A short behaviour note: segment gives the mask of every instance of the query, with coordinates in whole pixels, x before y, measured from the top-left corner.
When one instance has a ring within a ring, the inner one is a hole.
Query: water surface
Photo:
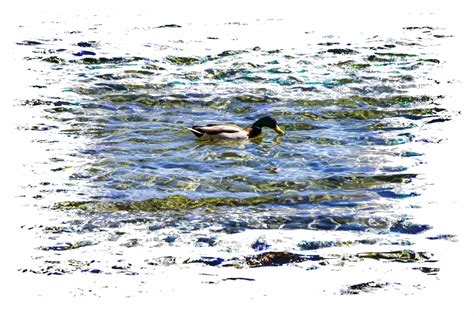
[[[20,196],[43,215],[44,224],[25,225],[21,228],[37,237],[31,262],[17,268],[24,273],[52,275],[102,275],[156,276],[172,269],[197,276],[200,283],[217,286],[230,282],[263,282],[264,271],[304,271],[305,279],[317,281],[324,275],[348,275],[337,281],[318,284],[318,288],[343,296],[379,291],[416,292],[426,287],[439,273],[437,250],[440,244],[457,242],[453,232],[438,232],[433,224],[416,215],[426,209],[418,200],[429,184],[421,170],[429,149],[443,141],[436,132],[457,113],[446,102],[443,88],[451,83],[438,76],[445,61],[438,58],[437,49],[451,39],[446,30],[430,26],[402,25],[395,34],[368,32],[350,38],[309,28],[292,28],[299,41],[279,41],[248,34],[285,28],[282,20],[253,20],[248,22],[167,24],[159,22],[122,27],[119,32],[105,23],[89,23],[75,28],[56,22],[43,22],[48,28],[35,36],[18,38],[17,49],[36,84],[27,87],[29,97],[19,98],[15,108],[33,117],[17,127],[43,147],[45,155],[28,166],[33,174]],[[197,141],[186,127],[224,121],[247,126],[263,115],[272,115],[287,132],[282,138],[269,130],[260,138],[235,143]],[[21,26],[27,34],[35,34],[31,27]]]

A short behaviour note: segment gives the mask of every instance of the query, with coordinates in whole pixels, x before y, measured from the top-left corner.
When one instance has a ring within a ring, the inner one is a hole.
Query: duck
[[[263,127],[272,128],[277,134],[281,135],[285,134],[284,130],[279,126],[274,118],[270,116],[266,116],[259,119],[254,123],[248,127],[241,127],[234,124],[210,124],[203,126],[195,125],[188,129],[200,140],[242,140],[255,138],[261,135]]]

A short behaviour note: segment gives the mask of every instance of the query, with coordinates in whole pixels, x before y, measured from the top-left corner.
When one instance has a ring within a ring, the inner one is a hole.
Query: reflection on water
[[[356,294],[384,288],[414,290],[439,271],[434,243],[456,240],[451,234],[432,235],[432,223],[417,221],[416,212],[423,207],[416,201],[428,184],[417,169],[424,162],[425,148],[441,141],[430,133],[431,128],[451,119],[454,111],[445,104],[440,79],[431,76],[444,65],[433,53],[434,47],[444,43],[443,30],[427,27],[407,27],[400,29],[397,38],[367,33],[352,44],[339,40],[337,34],[325,35],[310,31],[298,46],[250,45],[244,40],[226,38],[227,32],[246,33],[248,28],[283,23],[276,21],[256,21],[251,24],[215,24],[220,35],[196,31],[200,26],[171,24],[129,28],[125,37],[134,41],[130,49],[101,31],[101,25],[18,40],[17,47],[36,82],[32,87],[34,97],[19,99],[17,108],[35,113],[35,119],[18,127],[26,133],[34,133],[35,142],[41,142],[49,156],[30,167],[37,173],[38,182],[25,184],[23,198],[50,217],[49,224],[24,227],[38,236],[34,259],[19,270],[39,274],[151,274],[159,267],[212,267],[212,275],[219,276],[226,269],[243,269],[240,277],[220,278],[219,282],[233,280],[258,281],[258,274],[245,275],[249,268],[271,266],[277,269],[287,265],[305,268],[308,274],[360,266],[374,266],[373,275],[367,274],[365,283],[345,284],[339,294]],[[244,126],[269,113],[287,130],[283,138],[268,134],[255,140],[239,142],[198,142],[186,128],[195,124],[230,122]],[[386,281],[380,275],[395,270],[417,272],[416,285]],[[185,31],[194,28],[191,36]]]

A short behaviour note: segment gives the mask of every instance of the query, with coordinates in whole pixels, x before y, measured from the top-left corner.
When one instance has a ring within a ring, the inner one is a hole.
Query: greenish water
[[[389,272],[410,270],[420,278],[437,275],[436,254],[426,250],[426,244],[455,240],[455,236],[432,234],[433,223],[417,221],[416,210],[421,208],[416,199],[428,184],[417,169],[425,162],[426,148],[437,145],[440,139],[430,134],[432,127],[437,128],[456,114],[444,102],[445,97],[436,86],[446,84],[435,77],[444,64],[433,52],[447,40],[443,30],[429,27],[400,27],[396,37],[365,33],[353,43],[340,39],[338,35],[309,32],[297,46],[252,43],[227,35],[229,30],[243,35],[249,28],[279,21],[257,21],[252,25],[238,23],[215,25],[220,35],[216,36],[209,28],[189,35],[188,31],[200,25],[152,25],[127,29],[125,39],[109,38],[100,24],[17,40],[18,49],[37,83],[31,86],[30,98],[19,98],[16,108],[36,114],[31,124],[18,124],[27,133],[35,132],[35,141],[43,144],[48,157],[42,161],[37,183],[30,183],[23,198],[31,198],[49,220],[48,224],[23,227],[37,234],[36,260],[18,269],[37,274],[152,274],[156,267],[210,266],[216,276],[226,269],[243,269],[241,280],[258,281],[258,276],[245,277],[246,270],[255,267],[297,265],[312,273],[316,270],[344,269],[344,265],[369,265],[369,261],[383,262],[366,282],[341,289],[341,294],[355,294],[387,287],[398,288],[410,285],[384,281],[382,275]],[[198,142],[186,128],[196,124],[231,122],[245,127],[263,115],[272,115],[287,132],[282,138],[270,131],[255,140],[236,142]],[[139,249],[142,255],[133,257],[134,249]]]

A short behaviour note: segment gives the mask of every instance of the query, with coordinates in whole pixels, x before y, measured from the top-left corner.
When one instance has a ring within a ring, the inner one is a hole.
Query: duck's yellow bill
[[[282,129],[277,125],[274,129],[277,133],[281,135],[285,134],[284,130]]]

